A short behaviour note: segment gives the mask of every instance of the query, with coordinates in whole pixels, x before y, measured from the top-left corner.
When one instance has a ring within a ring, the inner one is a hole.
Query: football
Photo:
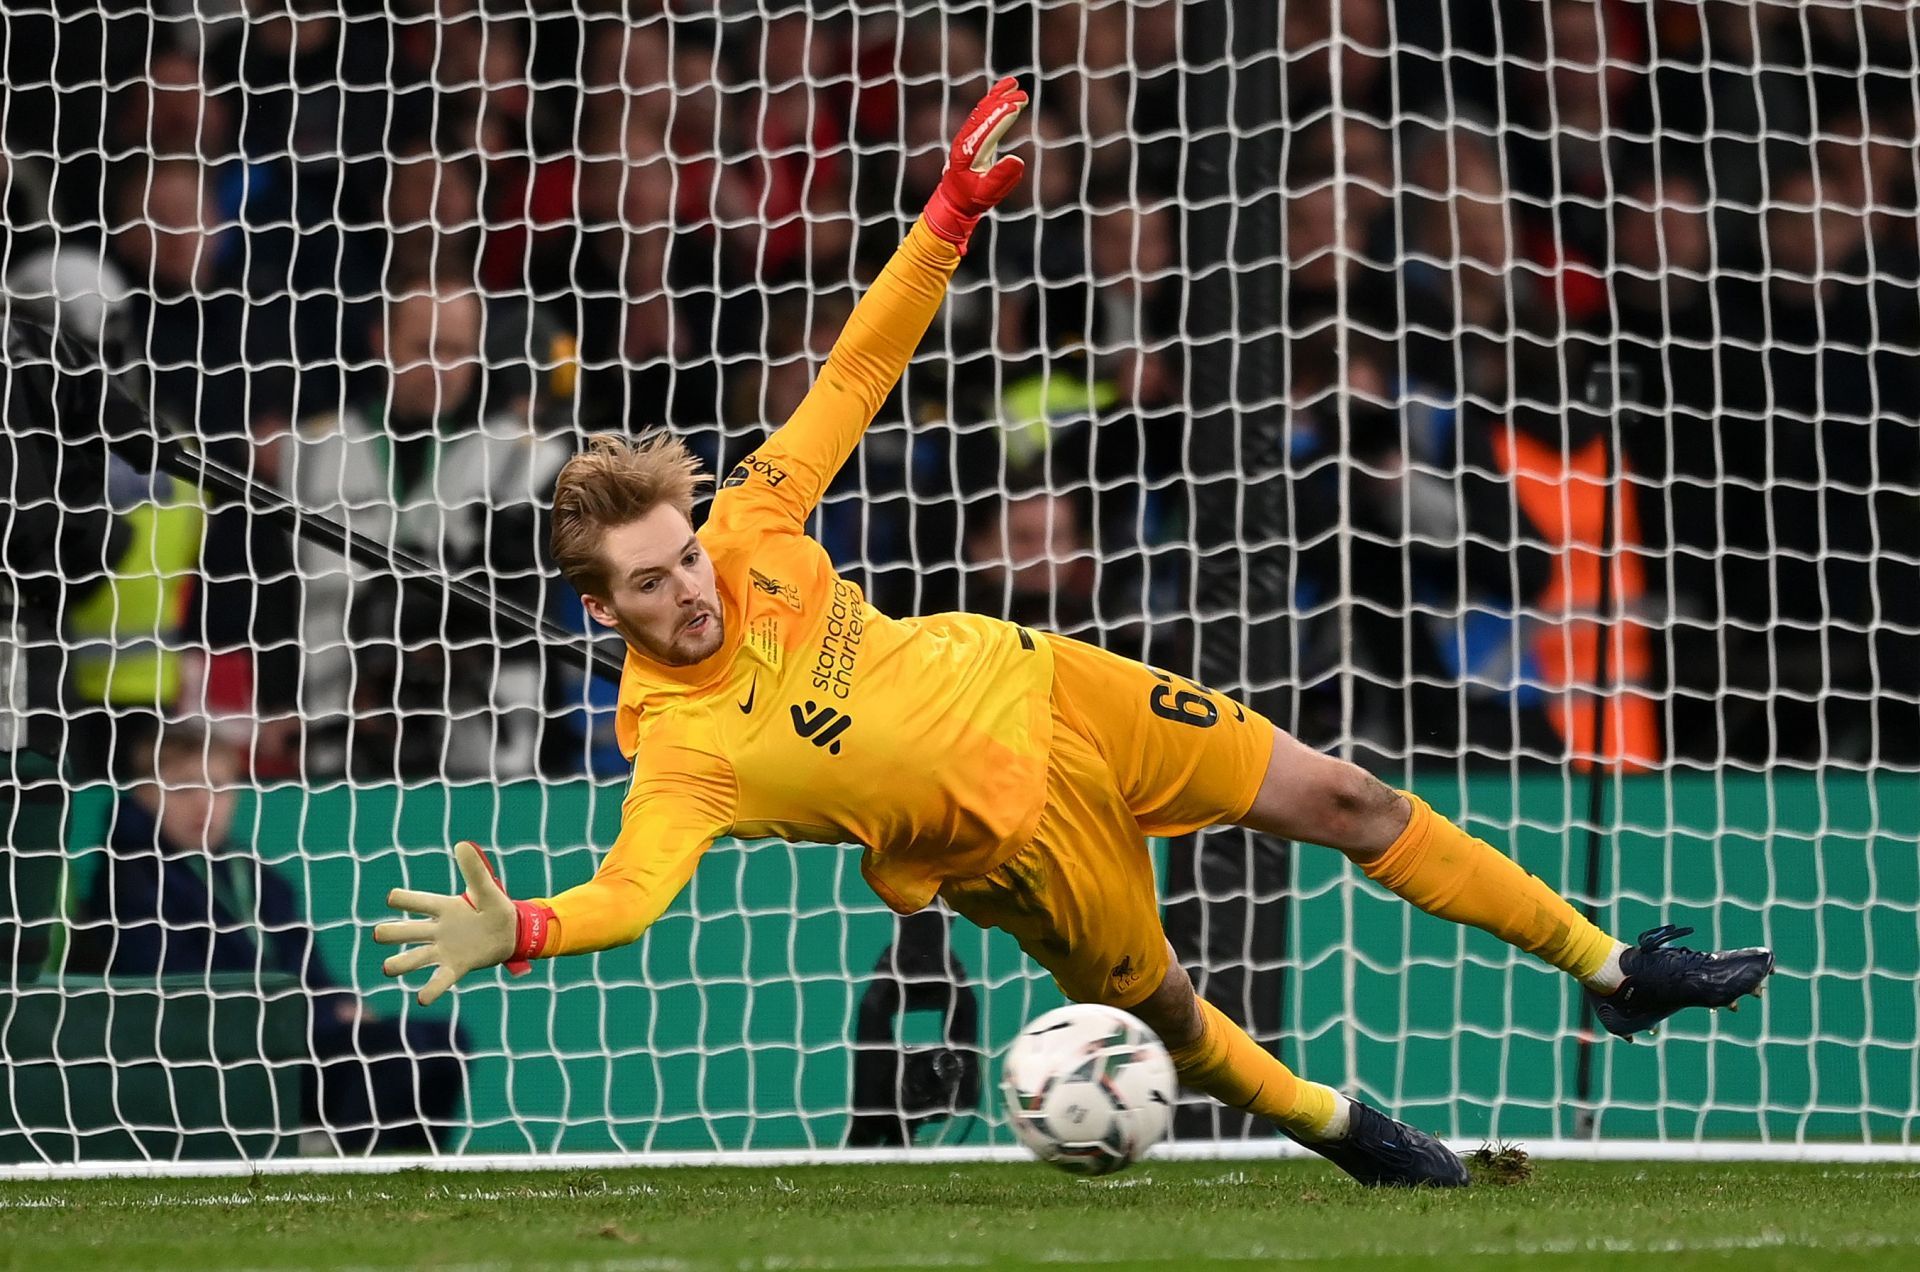
[[[1014,1040],[1004,1060],[1001,1081],[1007,1117],[1016,1135],[1037,1157],[1072,1173],[1091,1176],[1110,1174],[1131,1165],[1167,1134],[1177,1087],[1173,1064],[1158,1037],[1137,1018],[1115,1008],[1075,1003],[1052,1010],[1032,1021]]]

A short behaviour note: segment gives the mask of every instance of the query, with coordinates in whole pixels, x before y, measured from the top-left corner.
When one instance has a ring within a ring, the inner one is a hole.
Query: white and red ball
[[[1119,1009],[1089,1004],[1073,1004],[1052,1010],[1030,1022],[1014,1041],[1004,1060],[1001,1082],[1007,1117],[1017,1137],[1039,1158],[1077,1175],[1105,1175],[1128,1167],[1167,1135],[1178,1086],[1169,1054],[1154,1033],[1136,1018]]]

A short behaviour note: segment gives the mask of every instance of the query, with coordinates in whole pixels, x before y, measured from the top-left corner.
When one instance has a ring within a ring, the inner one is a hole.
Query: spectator
[[[675,101],[663,135],[667,152],[674,160],[673,220],[707,245],[720,286],[751,281],[759,259],[758,188],[746,162],[753,140],[739,130],[740,118],[727,110],[720,84],[725,73],[718,48],[704,36],[685,29],[675,38],[669,73]]]
[[[1344,317],[1383,334],[1400,325],[1394,306],[1400,287],[1388,200],[1396,181],[1387,131],[1369,121],[1353,116],[1338,126],[1326,119],[1304,129],[1287,147],[1284,172],[1285,306],[1293,325],[1304,329],[1339,307],[1345,282]]]
[[[381,206],[388,143],[416,73],[393,59],[388,23],[349,18],[311,0],[247,0],[252,14],[209,44],[205,57],[205,81],[210,92],[238,97],[240,163],[223,175],[216,206],[244,227],[223,245],[220,281],[243,292],[257,326],[282,333],[285,354],[301,367],[287,387],[299,398],[281,409],[287,418],[338,408],[345,385],[339,368],[364,365],[369,352],[359,338],[378,293],[386,243]]]
[[[530,289],[538,296],[566,295],[575,239],[575,193],[578,176],[572,138],[558,138],[532,90],[529,27],[519,22],[490,20],[473,14],[447,25],[434,74],[446,105],[448,153],[458,159],[470,158],[479,165],[480,209],[484,230],[480,248],[480,282],[490,292]]]
[[[144,76],[130,82],[110,122],[119,150],[148,153],[156,158],[195,158],[213,165],[235,157],[237,141],[235,114],[236,92],[207,92],[198,58],[186,50],[161,48],[155,51]]]
[[[1613,307],[1623,331],[1654,347],[1677,340],[1700,341],[1711,337],[1710,287],[1714,277],[1713,244],[1708,197],[1700,178],[1687,168],[1646,169],[1621,179],[1619,200],[1612,206]],[[1657,377],[1665,383],[1693,379],[1676,373]]]
[[[426,1151],[448,1144],[464,1096],[466,1039],[452,1024],[404,1012],[399,1018],[380,1016],[329,971],[293,884],[233,837],[240,769],[238,756],[213,735],[190,724],[170,725],[133,751],[134,785],[119,800],[104,864],[80,902],[68,961],[74,966],[124,978],[275,973],[294,977],[311,995],[310,1037],[316,1068],[305,1083],[306,1122],[326,1132],[339,1152]]]
[[[108,463],[107,503],[130,531],[126,551],[110,564],[107,584],[64,615],[72,697],[66,706],[69,727],[67,757],[75,780],[114,782],[120,775],[115,759],[126,738],[154,720],[179,713],[188,676],[197,674],[201,651],[194,648],[191,617],[206,517],[192,487],[167,475],[143,475],[117,456]]]
[[[1305,127],[1289,144],[1287,189],[1299,192],[1334,180],[1336,173],[1344,173],[1345,217],[1354,230],[1347,236],[1369,268],[1377,271],[1393,266],[1389,216],[1396,187],[1394,134],[1386,124],[1355,114]]]
[[[1339,26],[1340,113],[1354,114],[1380,122],[1394,117],[1394,88],[1390,54],[1391,34],[1385,0],[1307,0],[1286,5],[1282,24],[1281,49],[1288,119],[1306,123],[1333,103],[1332,71],[1334,6],[1338,4]]]
[[[1178,65],[1178,5],[1167,0],[1046,6],[1038,11],[1040,59],[1047,104],[1070,122],[1073,134],[1087,139],[1093,188],[1101,197],[1169,192],[1178,178],[1179,76],[1171,73]]]
[[[977,418],[991,412],[999,366],[993,354],[994,332],[1002,298],[994,278],[996,221],[982,222],[972,250],[962,258],[934,329],[946,354],[934,368],[911,368],[905,385],[917,415],[937,419]],[[864,227],[860,242],[862,271],[869,276],[880,268],[909,226],[901,211],[920,209],[939,182],[951,138],[965,116],[963,106],[924,96],[906,117],[897,156],[877,149],[862,152],[855,198]],[[883,160],[896,156],[897,165]]]
[[[1864,210],[1869,219],[1869,265],[1884,284],[1911,283],[1920,278],[1920,219],[1915,176],[1916,130],[1913,105],[1892,106],[1864,118],[1856,108],[1838,110],[1828,118],[1815,152],[1824,187],[1835,202]]]
[[[668,19],[661,15],[644,18],[590,21],[584,25],[582,91],[579,108],[583,135],[618,135],[635,116],[651,122],[653,134],[663,136],[673,111],[672,63],[673,48]]]
[[[120,322],[120,352],[114,355],[145,372],[150,400],[171,427],[199,435],[211,456],[243,472],[251,468],[259,445],[285,429],[295,396],[286,327],[261,316],[238,291],[220,285],[217,263],[226,247],[244,232],[218,218],[208,170],[192,159],[134,161],[114,193],[110,250],[132,287]],[[197,635],[212,655],[215,676],[243,681],[247,688],[215,695],[251,697],[253,683],[291,683],[299,599],[290,545],[284,532],[231,505],[214,512],[205,531]]]
[[[473,275],[477,267],[480,247],[479,181],[476,163],[469,159],[447,159],[436,152],[425,139],[417,139],[399,144],[388,167],[384,217],[390,236],[386,275],[393,278]]]
[[[740,41],[730,60],[738,65],[729,78],[747,91],[729,94],[740,117],[731,131],[743,151],[732,167],[746,174],[758,211],[760,242],[754,274],[763,287],[799,280],[833,283],[848,279],[853,232],[849,172],[851,156],[845,120],[839,113],[817,106],[815,84],[824,80],[838,57],[829,26],[812,21],[802,10],[773,15],[757,26],[757,39]]]
[[[585,244],[575,271],[578,299],[572,318],[581,356],[580,423],[588,428],[636,432],[670,421],[684,430],[719,420],[721,386],[713,337],[718,320],[710,252],[678,227],[674,211],[675,166],[653,115],[597,114],[581,195],[581,223]],[[709,459],[717,459],[717,444],[708,444]]]
[[[284,351],[273,348],[262,325],[250,323],[244,297],[221,285],[217,267],[233,225],[220,219],[210,172],[193,158],[133,162],[120,176],[109,221],[111,251],[133,288],[126,323],[128,353],[150,366],[153,403],[208,439],[224,446],[228,457],[243,463],[248,441],[246,426],[256,403],[266,409],[289,393]],[[249,374],[251,368],[273,368],[270,387]]]
[[[70,710],[64,699],[70,667],[61,631],[76,607],[92,604],[107,581],[106,565],[124,558],[133,533],[108,500],[112,468],[122,459],[145,468],[152,461],[145,421],[132,405],[124,378],[101,374],[101,359],[78,341],[10,311],[6,315],[6,357],[0,361],[0,486],[8,495],[0,504],[0,664],[6,668],[0,687],[0,978],[11,984],[36,979],[48,948],[60,887]]]
[[[892,425],[885,410],[863,436],[857,470],[837,477],[821,506],[818,537],[835,561],[856,569],[865,567],[864,584],[871,597],[910,595],[917,581],[912,545],[914,522],[907,496],[914,441],[907,430]],[[770,300],[766,360],[758,375],[743,372],[733,386],[732,427],[746,432],[735,441],[736,453],[743,455],[792,415],[811,388],[854,306],[851,291],[824,291],[807,296],[783,295]]]
[[[1821,170],[1807,166],[1777,178],[1764,223],[1766,273],[1721,308],[1723,517],[1728,551],[1718,582],[1728,620],[1770,632],[1773,658],[1728,668],[1738,703],[1772,714],[1772,729],[1749,728],[1737,745],[1766,760],[1873,754],[1877,687],[1905,675],[1905,666],[1877,671],[1904,621],[1870,637],[1890,603],[1906,615],[1911,589],[1886,573],[1913,554],[1901,518],[1889,516],[1885,500],[1920,483],[1915,454],[1917,318],[1911,288],[1878,286],[1869,273],[1870,223],[1865,210],[1841,201]],[[1897,638],[1899,664],[1911,661],[1906,638]]]
[[[967,566],[966,609],[1084,639],[1096,639],[1094,597],[1098,566],[1086,544],[1082,516],[1073,497],[1030,487],[1003,500],[991,496],[969,503],[964,549]]]
[[[772,430],[790,418],[805,397],[852,310],[854,300],[848,291],[827,291],[807,297],[783,296],[773,304],[765,362],[757,367],[745,368],[733,385],[733,404],[728,413],[730,421],[752,430],[756,436]]]
[[[1157,666],[1182,666],[1189,641],[1181,625],[1158,622],[1143,606],[1138,590],[1112,584],[1122,575],[1106,567],[1089,542],[1084,495],[1056,493],[1016,474],[1009,497],[988,496],[969,503],[965,520],[963,608],[1087,641]]]
[[[536,610],[543,604],[545,534],[539,502],[570,450],[560,439],[535,433],[523,412],[485,412],[481,360],[485,308],[472,289],[441,282],[398,295],[370,339],[385,367],[385,384],[338,415],[309,418],[287,439],[280,465],[285,487],[301,508],[351,523],[356,530]],[[354,776],[502,780],[529,775],[536,765],[545,684],[537,645],[504,638],[389,576],[365,575],[325,549],[303,542],[298,555],[306,592],[300,714],[309,722],[308,781],[344,772]]]
[[[1414,755],[1511,754],[1517,744],[1547,755],[1561,750],[1543,709],[1540,665],[1517,614],[1544,594],[1552,578],[1540,531],[1516,503],[1510,464],[1501,460],[1497,443],[1505,421],[1474,402],[1452,403],[1436,409],[1411,397],[1395,381],[1392,345],[1351,332],[1343,364],[1334,327],[1322,324],[1289,348],[1289,388],[1300,611],[1308,617],[1306,682],[1328,674],[1330,660],[1350,663],[1354,673],[1354,718],[1343,725],[1337,704],[1309,694],[1303,702],[1310,737],[1348,727],[1381,759]],[[1332,618],[1346,608],[1351,644],[1334,642],[1315,614]],[[1344,571],[1334,526],[1349,526]],[[1347,508],[1341,509],[1341,483],[1348,484]]]
[[[1415,191],[1403,216],[1410,235],[1400,299],[1406,326],[1406,361],[1411,377],[1445,397],[1456,395],[1478,399],[1500,414],[1524,387],[1515,383],[1555,360],[1564,327],[1560,270],[1528,255],[1501,170],[1499,151],[1481,130],[1462,127],[1431,135],[1413,154],[1410,187]],[[1594,294],[1603,301],[1605,292],[1594,278]]]
[[[207,84],[216,91],[237,88],[244,99],[238,145],[249,160],[273,167],[289,187],[286,202],[304,227],[315,228],[342,217],[364,223],[377,207],[380,166],[400,101],[393,90],[411,86],[412,72],[403,66],[395,84],[389,24],[382,21],[355,20],[308,0],[248,0],[248,20],[232,24],[209,46],[205,59]]]
[[[1031,280],[1027,286],[1001,284],[998,304],[998,355],[1007,365],[1008,378],[1036,372],[1051,356],[1082,353],[1089,334],[1085,287],[1089,269],[1080,146],[1063,121],[1038,106],[1020,118],[1004,142],[1026,158],[1027,177],[1011,194],[996,217],[992,247],[994,270],[1002,280]]]
[[[982,404],[972,400],[963,371],[956,368],[955,408],[963,414],[987,413],[995,428],[961,431],[951,439],[951,465],[922,465],[952,475],[938,496],[967,502],[1019,473],[1085,500],[1086,533],[1103,566],[1103,594],[1137,596],[1134,606],[1177,601],[1180,585],[1171,556],[1147,551],[1163,540],[1167,515],[1156,493],[1178,472],[1183,430],[1166,412],[1180,375],[1158,334],[1163,313],[1153,312],[1152,296],[1173,271],[1173,229],[1165,209],[1106,208],[1096,217],[1087,209],[1077,144],[1050,113],[1034,111],[1029,127],[1027,208],[1005,209],[994,225],[994,266],[998,276],[998,398]],[[938,518],[920,517],[923,545],[932,550],[938,541],[925,538]],[[1030,287],[1007,287],[1005,279],[1032,279]]]
[[[1606,244],[1606,208],[1618,167],[1634,150],[1645,154],[1654,129],[1644,39],[1625,6],[1606,0],[1550,0],[1536,9],[1541,19],[1525,56],[1512,62],[1507,95],[1516,124],[1505,133],[1514,196],[1526,234],[1544,239],[1533,253],[1540,258],[1569,255],[1588,260],[1604,259]]]
[[[107,209],[102,205],[106,171],[114,159],[105,142],[114,136],[113,120],[120,105],[110,88],[140,80],[159,32],[150,6],[98,6],[56,4],[10,8],[0,29],[6,72],[0,79],[0,128],[4,133],[5,218],[0,224],[0,240],[31,225],[62,231],[97,226]]]
[[[1724,543],[1723,505],[1744,496],[1723,484],[1722,386],[1719,374],[1721,316],[1729,292],[1715,272],[1712,212],[1700,177],[1678,165],[1664,170],[1646,169],[1625,178],[1613,215],[1612,311],[1617,317],[1616,356],[1633,380],[1624,387],[1637,410],[1623,414],[1621,439],[1629,466],[1643,481],[1632,488],[1653,572],[1649,595],[1660,598],[1668,625],[1664,682],[1670,687],[1673,752],[1677,755],[1711,756],[1720,744],[1714,718],[1722,712],[1725,667],[1731,662],[1766,658],[1752,631],[1723,624],[1719,569]]]
[[[1181,389],[1177,331],[1173,321],[1178,311],[1179,262],[1174,208],[1165,202],[1149,207],[1124,205],[1095,214],[1090,235],[1094,314],[1089,328],[1098,333],[1094,351],[1111,368],[1121,399],[1144,411],[1161,410],[1177,404]]]
[[[976,20],[958,13],[920,14],[903,18],[897,10],[873,8],[855,15],[847,54],[853,91],[849,112],[856,138],[869,145],[898,144],[904,122],[926,106],[967,108],[989,86],[986,43]]]
[[[1757,4],[1716,3],[1703,5],[1697,22],[1664,21],[1659,27],[1657,87],[1659,167],[1690,162],[1706,172],[1714,206],[1714,236],[1722,269],[1756,269],[1760,247],[1760,210],[1779,151],[1805,145],[1813,130],[1815,95],[1810,92],[1802,38],[1802,5],[1769,2]],[[1667,6],[1669,19],[1682,17],[1680,6]]]

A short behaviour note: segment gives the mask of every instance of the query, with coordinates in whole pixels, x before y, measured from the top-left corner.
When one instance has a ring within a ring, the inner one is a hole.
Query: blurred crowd
[[[1177,666],[1194,646],[1188,413],[1197,389],[1181,345],[1193,293],[1183,101],[1225,78],[1187,61],[1179,3],[665,3],[271,0],[129,9],[61,3],[7,20],[5,277],[15,306],[36,302],[140,372],[153,405],[221,457],[318,512],[585,631],[545,561],[544,495],[583,431],[676,429],[722,472],[794,409],[855,300],[936,184],[949,133],[994,74],[1021,75],[1035,104],[1011,139],[1030,176],[970,252],[928,345],[821,512],[820,537],[883,609],[988,609]],[[1285,193],[1281,241],[1247,255],[1246,286],[1280,291],[1299,732],[1319,743],[1349,727],[1378,756],[1564,757],[1588,749],[1597,700],[1569,686],[1612,684],[1604,751],[1628,761],[1920,760],[1915,314],[1914,21],[1906,5],[1573,0],[1300,0],[1280,9],[1281,127],[1270,131]],[[72,619],[82,754],[104,773],[126,712],[202,700],[246,719],[255,777],[461,779],[615,770],[604,690],[510,631],[487,628],[236,510],[206,511],[175,483],[126,472],[119,484],[146,579]],[[1588,406],[1591,369],[1612,357],[1633,412]],[[1597,614],[1603,529],[1621,545],[1605,642]],[[1599,492],[1617,475],[1627,496],[1612,516]]]
[[[1920,255],[1915,236],[1915,11],[1908,4],[1588,3],[1448,7],[1456,41],[1438,55],[1399,44],[1407,6],[1340,3],[1340,109],[1330,111],[1332,64],[1324,53],[1291,60],[1285,245],[1302,609],[1343,598],[1346,640],[1321,665],[1357,668],[1353,732],[1374,753],[1561,758],[1595,751],[1628,764],[1913,763],[1920,759],[1920,594],[1912,587],[1920,546],[1912,511],[1920,485]],[[1323,48],[1329,6],[1286,6],[1287,48]],[[1346,560],[1317,528],[1340,522],[1343,494],[1353,530]],[[1563,689],[1612,685],[1604,721],[1593,697]],[[1619,551],[1609,572],[1595,548],[1610,541]]]

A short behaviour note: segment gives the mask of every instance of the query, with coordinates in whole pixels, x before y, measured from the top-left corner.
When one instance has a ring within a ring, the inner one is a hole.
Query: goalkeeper
[[[1162,1036],[1184,1084],[1263,1116],[1368,1184],[1465,1184],[1463,1164],[1437,1140],[1289,1070],[1195,992],[1164,939],[1146,839],[1228,822],[1341,850],[1375,880],[1430,914],[1484,929],[1578,978],[1611,1031],[1628,1036],[1687,1006],[1723,1006],[1758,988],[1773,962],[1763,949],[1708,955],[1671,946],[1672,928],[1626,947],[1494,848],[1352,765],[1311,751],[1241,704],[1190,682],[1073,641],[966,613],[899,620],[875,611],[804,530],[811,512],[900,375],[935,314],[976,223],[1021,177],[1021,160],[994,154],[1027,98],[1003,79],[967,118],[927,209],[851,317],[812,390],[789,422],[724,480],[699,531],[689,521],[701,469],[677,440],[661,435],[635,445],[603,434],[558,475],[552,526],[553,555],[594,618],[628,643],[616,728],[636,767],[617,840],[592,879],[544,901],[509,900],[472,844],[456,846],[466,898],[395,890],[388,904],[429,917],[379,924],[375,941],[417,946],[386,959],[389,976],[437,966],[419,998],[428,1003],[473,969],[616,947],[637,940],[687,883],[705,849],[721,836],[860,843],[864,877],[893,910],[909,914],[938,898],[975,923],[1008,931],[1072,998],[1129,1009]]]

